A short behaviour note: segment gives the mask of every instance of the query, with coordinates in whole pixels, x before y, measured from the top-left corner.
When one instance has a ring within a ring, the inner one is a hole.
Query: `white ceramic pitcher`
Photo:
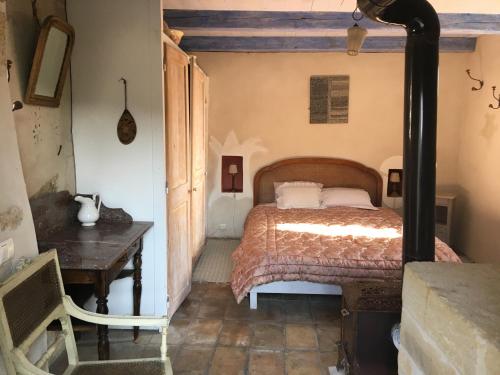
[[[77,196],[73,199],[81,204],[81,207],[79,211],[77,216],[79,220],[82,224],[82,226],[94,226],[99,217],[100,208],[102,200],[99,198],[99,203],[96,208],[96,193],[90,198],[81,196]]]

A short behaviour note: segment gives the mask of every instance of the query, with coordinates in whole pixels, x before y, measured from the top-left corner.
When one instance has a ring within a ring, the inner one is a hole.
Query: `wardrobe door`
[[[205,74],[196,63],[196,57],[191,57],[191,96],[191,147],[192,172],[191,217],[191,257],[194,264],[200,254],[206,238],[206,181],[207,127],[207,87],[208,80]]]
[[[165,117],[167,184],[168,189],[167,196],[168,275],[168,290],[169,300],[168,315],[172,316],[190,291],[192,266],[190,251],[190,207],[191,173],[190,152],[188,74],[189,59],[183,52],[168,43],[164,43],[165,70],[164,74],[165,94]]]

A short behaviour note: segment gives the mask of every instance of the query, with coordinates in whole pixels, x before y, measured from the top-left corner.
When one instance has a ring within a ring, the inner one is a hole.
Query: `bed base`
[[[333,284],[328,284],[316,283],[305,281],[277,281],[257,286],[251,289],[250,293],[250,309],[257,309],[257,297],[259,293],[295,294],[308,294],[331,295],[342,295],[342,290],[341,286]]]

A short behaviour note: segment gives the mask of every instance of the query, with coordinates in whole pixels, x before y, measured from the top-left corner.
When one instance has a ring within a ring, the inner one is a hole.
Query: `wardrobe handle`
[[[196,192],[197,190],[197,188],[195,186],[192,190],[194,191],[192,192]]]

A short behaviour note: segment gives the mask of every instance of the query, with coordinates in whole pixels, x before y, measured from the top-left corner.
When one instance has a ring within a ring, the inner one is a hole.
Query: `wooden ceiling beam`
[[[181,46],[182,49],[189,52],[222,52],[346,52],[346,37],[249,37],[187,36],[182,39]],[[361,52],[404,52],[405,45],[406,41],[406,37],[368,37],[365,41]],[[474,52],[476,44],[476,38],[471,37],[467,38],[449,38],[445,37],[440,39],[440,48],[442,52]]]

